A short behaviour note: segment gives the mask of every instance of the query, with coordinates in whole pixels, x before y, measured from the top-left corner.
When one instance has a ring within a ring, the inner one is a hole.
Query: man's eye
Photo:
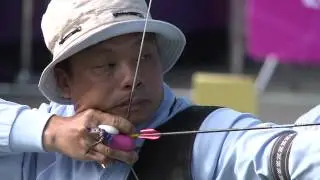
[[[115,68],[116,64],[117,63],[105,63],[107,64],[99,65],[94,66],[93,71],[94,69],[94,72],[99,74],[109,72],[113,70]]]
[[[114,63],[109,63],[106,65],[110,68],[112,68],[116,66],[116,64]]]
[[[101,69],[99,68],[112,68],[116,66],[116,64],[114,63],[106,63],[108,64],[98,65],[93,68]]]
[[[152,58],[152,54],[150,53],[148,54],[144,54],[141,56],[141,60],[148,60]]]

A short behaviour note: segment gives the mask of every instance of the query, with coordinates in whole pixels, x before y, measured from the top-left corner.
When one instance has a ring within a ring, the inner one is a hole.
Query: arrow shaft
[[[203,133],[212,133],[225,132],[244,131],[262,130],[273,129],[288,128],[301,127],[312,126],[316,126],[320,125],[320,123],[308,123],[304,124],[289,124],[270,126],[253,127],[249,128],[237,128],[219,129],[200,130],[181,131],[171,132],[162,132],[158,133],[144,134],[142,133],[143,136],[161,136],[180,135],[190,134]]]

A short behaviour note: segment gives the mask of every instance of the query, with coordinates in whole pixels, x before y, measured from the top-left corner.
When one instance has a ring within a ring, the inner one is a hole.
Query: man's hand
[[[135,129],[133,125],[127,120],[117,116],[115,116],[96,110],[89,109],[78,114],[72,117],[67,117],[52,116],[48,123],[46,128],[44,132],[44,148],[49,151],[59,152],[74,159],[81,160],[93,160],[98,162],[102,164],[107,164],[111,160],[119,160],[130,164],[134,163],[137,159],[137,153],[133,151],[131,152],[126,152],[113,149],[110,148],[101,143],[97,144],[92,150],[87,153],[86,152],[91,145],[98,141],[98,137],[93,135],[88,132],[88,128],[95,128],[99,125],[108,125],[112,126],[116,128],[121,132],[125,134],[134,133]]]

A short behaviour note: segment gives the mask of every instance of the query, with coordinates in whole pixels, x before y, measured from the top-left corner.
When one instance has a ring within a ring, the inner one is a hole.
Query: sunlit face
[[[142,35],[139,33],[134,33],[116,37],[100,43],[73,56],[70,60],[70,72],[68,73],[62,70],[56,69],[58,84],[63,91],[66,98],[70,98],[74,102],[77,113],[89,108],[95,108],[112,114],[119,115],[126,118],[128,108],[130,93],[132,89],[141,40]],[[150,34],[146,36],[141,57],[134,96],[132,103],[130,116],[128,119],[135,124],[148,120],[160,104],[163,95],[162,84],[162,72],[159,55],[157,49],[154,36]]]

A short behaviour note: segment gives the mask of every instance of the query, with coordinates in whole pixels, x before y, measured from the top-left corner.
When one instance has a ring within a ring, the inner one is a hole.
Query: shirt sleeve
[[[272,164],[272,158],[280,154],[283,160],[280,161],[280,169],[284,167],[291,179],[312,179],[319,176],[318,173],[320,170],[320,143],[316,142],[315,137],[320,136],[320,131],[314,130],[310,131],[298,131],[291,129],[271,129],[267,130],[239,131],[230,132],[214,133],[198,134],[194,145],[193,170],[193,176],[197,179],[214,179],[218,180],[227,179],[249,179],[253,180],[264,179],[273,179],[273,171],[278,164]],[[237,112],[230,109],[222,109],[209,115],[202,125],[200,129],[227,128],[243,128],[276,125],[272,123],[264,123],[253,116]]]
[[[291,149],[289,161],[289,170],[292,179],[318,179],[320,170],[320,143],[318,143],[317,138],[320,137],[320,128],[319,124],[314,126],[296,127],[294,128],[298,133],[293,142]],[[320,123],[320,105],[318,105],[313,108],[301,116],[296,120],[296,124],[315,123]]]
[[[31,109],[29,106],[17,104],[6,100],[0,99],[0,155],[4,155],[12,153],[31,152],[43,152],[44,150],[42,142],[42,134],[46,124],[49,119],[53,114],[50,111],[50,104],[43,104],[37,109]]]
[[[295,122],[297,124],[314,123],[319,123],[320,121],[320,105],[317,105],[305,113],[300,116]],[[308,130],[316,128],[318,128],[317,126],[311,127],[313,126],[309,127],[305,126],[307,127],[300,127],[294,128],[299,131],[300,130]]]

